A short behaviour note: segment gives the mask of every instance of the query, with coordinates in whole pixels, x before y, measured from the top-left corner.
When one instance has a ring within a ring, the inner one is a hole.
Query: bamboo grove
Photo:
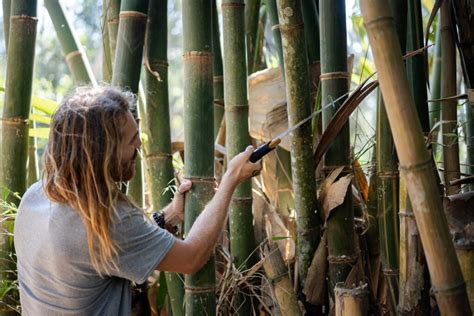
[[[194,182],[185,199],[185,219],[175,238],[184,238],[214,193],[229,160],[250,145],[259,146],[315,113],[313,117],[283,138],[279,147],[263,158],[263,173],[237,186],[231,201],[228,222],[213,255],[200,271],[191,275],[155,272],[147,283],[135,286],[143,299],[133,308],[136,315],[428,315],[439,312],[443,315],[470,315],[474,307],[474,193],[474,121],[474,35],[473,13],[468,0],[423,1],[419,0],[361,0],[354,5],[353,27],[348,26],[347,3],[343,0],[183,0],[180,5],[183,73],[179,74],[184,98],[184,139],[172,139],[171,76],[177,76],[169,61],[169,0],[102,0],[100,13],[101,63],[90,63],[65,1],[43,0],[75,86],[107,84],[129,90],[137,96],[132,108],[144,141],[135,177],[121,189],[147,212],[164,208],[173,198],[173,190],[184,178]],[[0,265],[1,287],[0,315],[13,315],[19,312],[12,233],[15,210],[26,188],[41,177],[38,169],[36,129],[41,123],[35,105],[33,64],[41,62],[41,56],[35,56],[38,2],[34,0],[3,0],[6,70],[1,120],[1,172]],[[365,114],[374,118],[373,129],[364,144],[358,145],[361,107],[371,105]],[[360,43],[353,39],[358,31]]]

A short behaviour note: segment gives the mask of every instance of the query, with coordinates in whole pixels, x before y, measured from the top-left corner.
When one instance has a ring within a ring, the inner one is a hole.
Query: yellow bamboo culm
[[[361,0],[361,8],[376,66],[390,124],[400,162],[401,174],[404,178],[412,205],[424,251],[426,256],[432,283],[432,291],[435,296],[442,315],[471,315],[465,284],[453,245],[432,169],[430,156],[425,146],[421,125],[418,118],[413,99],[410,92],[394,24],[389,5],[386,0]]]
[[[363,316],[368,314],[368,298],[369,292],[367,283],[356,287],[352,287],[348,288],[342,283],[337,283],[334,290],[335,296],[335,316]]]

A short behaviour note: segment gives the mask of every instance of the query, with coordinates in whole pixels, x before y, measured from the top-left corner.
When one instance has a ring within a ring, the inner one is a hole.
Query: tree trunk
[[[400,169],[405,180],[419,230],[430,272],[434,292],[442,314],[451,315],[467,315],[471,313],[466,293],[465,285],[453,246],[434,177],[431,167],[431,160],[423,139],[421,125],[417,118],[416,109],[410,94],[402,59],[401,51],[387,2],[382,0],[361,0],[361,9],[372,49],[382,91],[385,98],[386,108],[395,143],[400,161]]]
[[[21,196],[26,190],[27,182],[28,136],[28,121],[31,103],[37,20],[37,0],[15,1],[11,3],[11,10],[7,59],[7,68],[5,96],[1,126],[2,137],[1,146],[1,154],[0,187],[17,193]],[[12,282],[17,278],[10,271],[16,270],[12,256],[13,249],[12,238],[3,231],[8,229],[12,233],[12,221],[2,215],[0,229],[0,277],[5,283]],[[6,201],[18,205],[19,200],[10,194],[6,197]],[[13,314],[10,308],[0,310],[1,315]],[[2,305],[7,306],[12,303],[8,297],[4,297]],[[18,298],[18,294],[14,291],[12,295]]]
[[[185,149],[185,177],[193,181],[193,186],[190,192],[186,194],[185,211],[185,231],[188,232],[194,221],[202,211],[213,195],[214,179],[214,151],[213,128],[202,128],[213,126],[213,87],[212,50],[211,1],[203,1],[185,0],[182,5],[183,11],[184,59],[184,107]],[[185,289],[186,305],[185,309],[187,315],[216,315],[214,256],[204,266],[197,274],[185,275]]]
[[[64,53],[66,62],[72,74],[72,76],[77,86],[91,84],[94,86],[97,85],[95,78],[84,50],[73,30],[72,25],[66,16],[63,8],[59,1],[60,0],[45,0],[44,2],[54,26],[58,38]]]
[[[348,92],[349,84],[349,74],[347,70],[347,58],[345,0],[320,0],[320,27],[321,33],[326,35],[320,37],[321,59],[321,78],[322,98],[321,107],[325,106]],[[354,219],[351,190],[348,190],[343,203],[332,211],[331,216],[327,221],[329,276],[329,288],[332,294],[336,283],[345,281],[358,257],[358,248],[355,242]],[[346,123],[326,153],[324,161],[324,169],[326,173],[343,165],[344,169],[341,173],[341,177],[351,173],[350,145],[349,138],[349,123]],[[335,112],[345,100],[345,97],[323,112],[323,131],[327,127]]]

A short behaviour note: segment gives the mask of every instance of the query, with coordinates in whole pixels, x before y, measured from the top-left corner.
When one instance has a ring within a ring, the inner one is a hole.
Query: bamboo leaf
[[[332,184],[328,190],[322,205],[324,215],[325,213],[326,222],[330,215],[332,210],[343,203],[349,186],[350,186],[352,178],[352,174],[348,174]]]
[[[29,136],[31,137],[35,137],[44,139],[48,139],[50,130],[49,128],[30,128],[29,132]]]
[[[33,96],[32,99],[32,106],[33,108],[42,112],[49,115],[53,115],[56,110],[59,106],[60,105],[56,102],[52,100],[35,96]]]
[[[306,300],[310,303],[316,305],[323,305],[325,302],[325,298],[327,290],[326,287],[327,286],[326,279],[328,265],[327,260],[328,251],[327,248],[327,231],[325,231],[310,265],[304,287],[303,292],[306,296]]]
[[[49,116],[42,115],[34,113],[31,113],[30,116],[30,120],[34,121],[38,123],[42,123],[45,124],[50,125],[51,121],[51,117]]]

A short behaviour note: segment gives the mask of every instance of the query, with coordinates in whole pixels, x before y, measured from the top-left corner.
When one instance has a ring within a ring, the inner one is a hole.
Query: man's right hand
[[[254,146],[247,146],[246,150],[237,155],[229,162],[227,170],[223,178],[227,178],[231,181],[236,185],[250,178],[259,174],[262,169],[262,165],[261,161],[254,163],[250,162],[249,159],[254,150]]]

